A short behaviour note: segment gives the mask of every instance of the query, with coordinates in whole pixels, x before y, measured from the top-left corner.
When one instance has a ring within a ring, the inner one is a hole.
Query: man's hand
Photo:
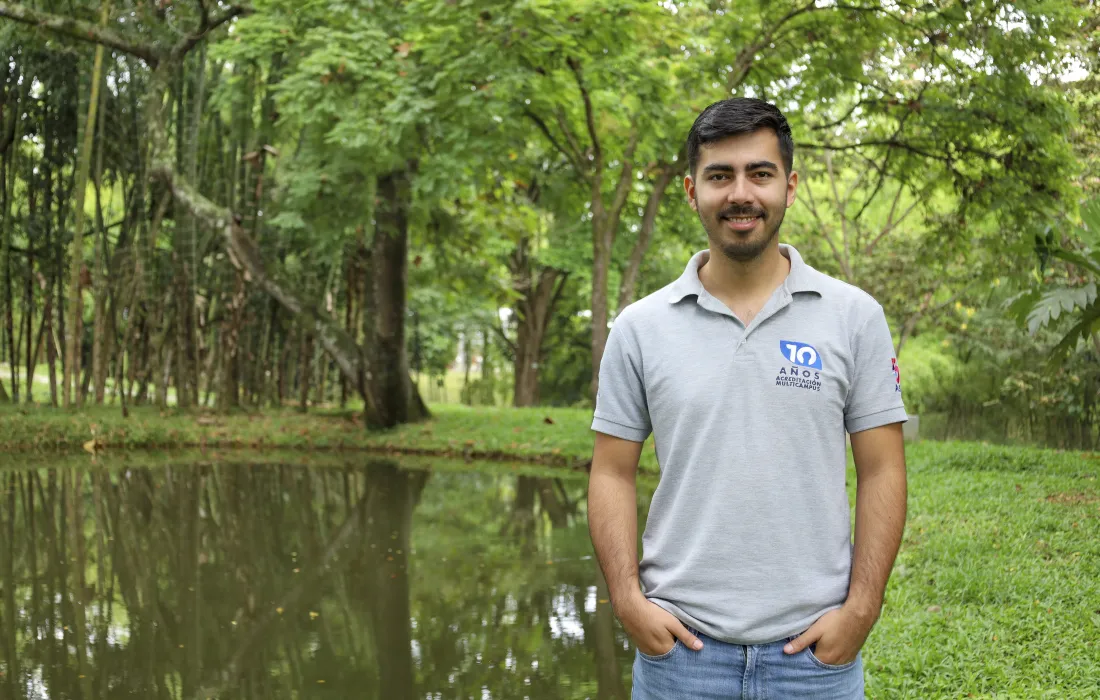
[[[838,609],[831,610],[818,619],[807,631],[783,647],[786,654],[798,653],[816,643],[813,654],[822,663],[832,665],[844,665],[855,660],[867,637],[875,621],[875,616],[846,605]]]
[[[642,653],[651,656],[660,656],[671,651],[677,637],[688,648],[698,651],[704,646],[700,639],[691,634],[677,618],[659,606],[649,601],[640,592],[636,597],[632,597],[616,611],[626,631]]]

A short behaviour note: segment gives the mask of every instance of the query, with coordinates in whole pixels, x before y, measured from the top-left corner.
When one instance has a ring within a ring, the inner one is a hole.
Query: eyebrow
[[[765,160],[751,162],[745,167],[746,171],[753,171],[765,169],[779,172],[779,168],[775,163]],[[712,163],[704,167],[703,173],[718,172],[735,172],[736,170],[733,166],[727,163]]]

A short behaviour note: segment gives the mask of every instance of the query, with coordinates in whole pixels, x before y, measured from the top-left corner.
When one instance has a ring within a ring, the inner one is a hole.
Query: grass
[[[924,442],[908,447],[910,499],[906,533],[887,592],[887,603],[864,653],[868,698],[1100,698],[1100,460],[1100,455],[974,444]]]
[[[124,449],[209,448],[291,448],[393,451],[409,451],[448,456],[536,461],[558,465],[576,465],[590,458],[593,438],[588,428],[591,415],[585,410],[545,408],[521,409],[432,404],[433,419],[384,431],[367,431],[357,412],[318,408],[304,414],[291,409],[224,415],[133,407],[129,418],[123,418],[117,407],[88,407],[79,413],[42,407],[0,406],[0,450],[7,453],[77,450],[95,438],[107,452]],[[656,472],[656,461],[650,449],[643,458],[643,469]]]

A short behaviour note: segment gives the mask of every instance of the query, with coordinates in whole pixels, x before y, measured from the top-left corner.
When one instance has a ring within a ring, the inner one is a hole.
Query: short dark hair
[[[793,166],[794,143],[789,124],[778,108],[768,102],[754,98],[738,97],[724,100],[711,104],[699,114],[692,126],[687,138],[686,148],[690,175],[694,176],[698,162],[700,147],[735,135],[754,132],[763,128],[771,129],[776,133],[784,166],[788,175],[792,172]]]

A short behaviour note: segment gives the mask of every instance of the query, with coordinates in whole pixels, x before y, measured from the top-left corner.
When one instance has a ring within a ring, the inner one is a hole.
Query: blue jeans
[[[825,664],[814,657],[810,647],[794,655],[784,654],[783,647],[789,639],[766,644],[752,645],[729,644],[705,636],[689,628],[705,645],[699,652],[688,649],[677,639],[672,650],[656,658],[637,652],[633,668],[633,700],[861,700],[865,697],[861,655],[850,663],[839,666]]]

